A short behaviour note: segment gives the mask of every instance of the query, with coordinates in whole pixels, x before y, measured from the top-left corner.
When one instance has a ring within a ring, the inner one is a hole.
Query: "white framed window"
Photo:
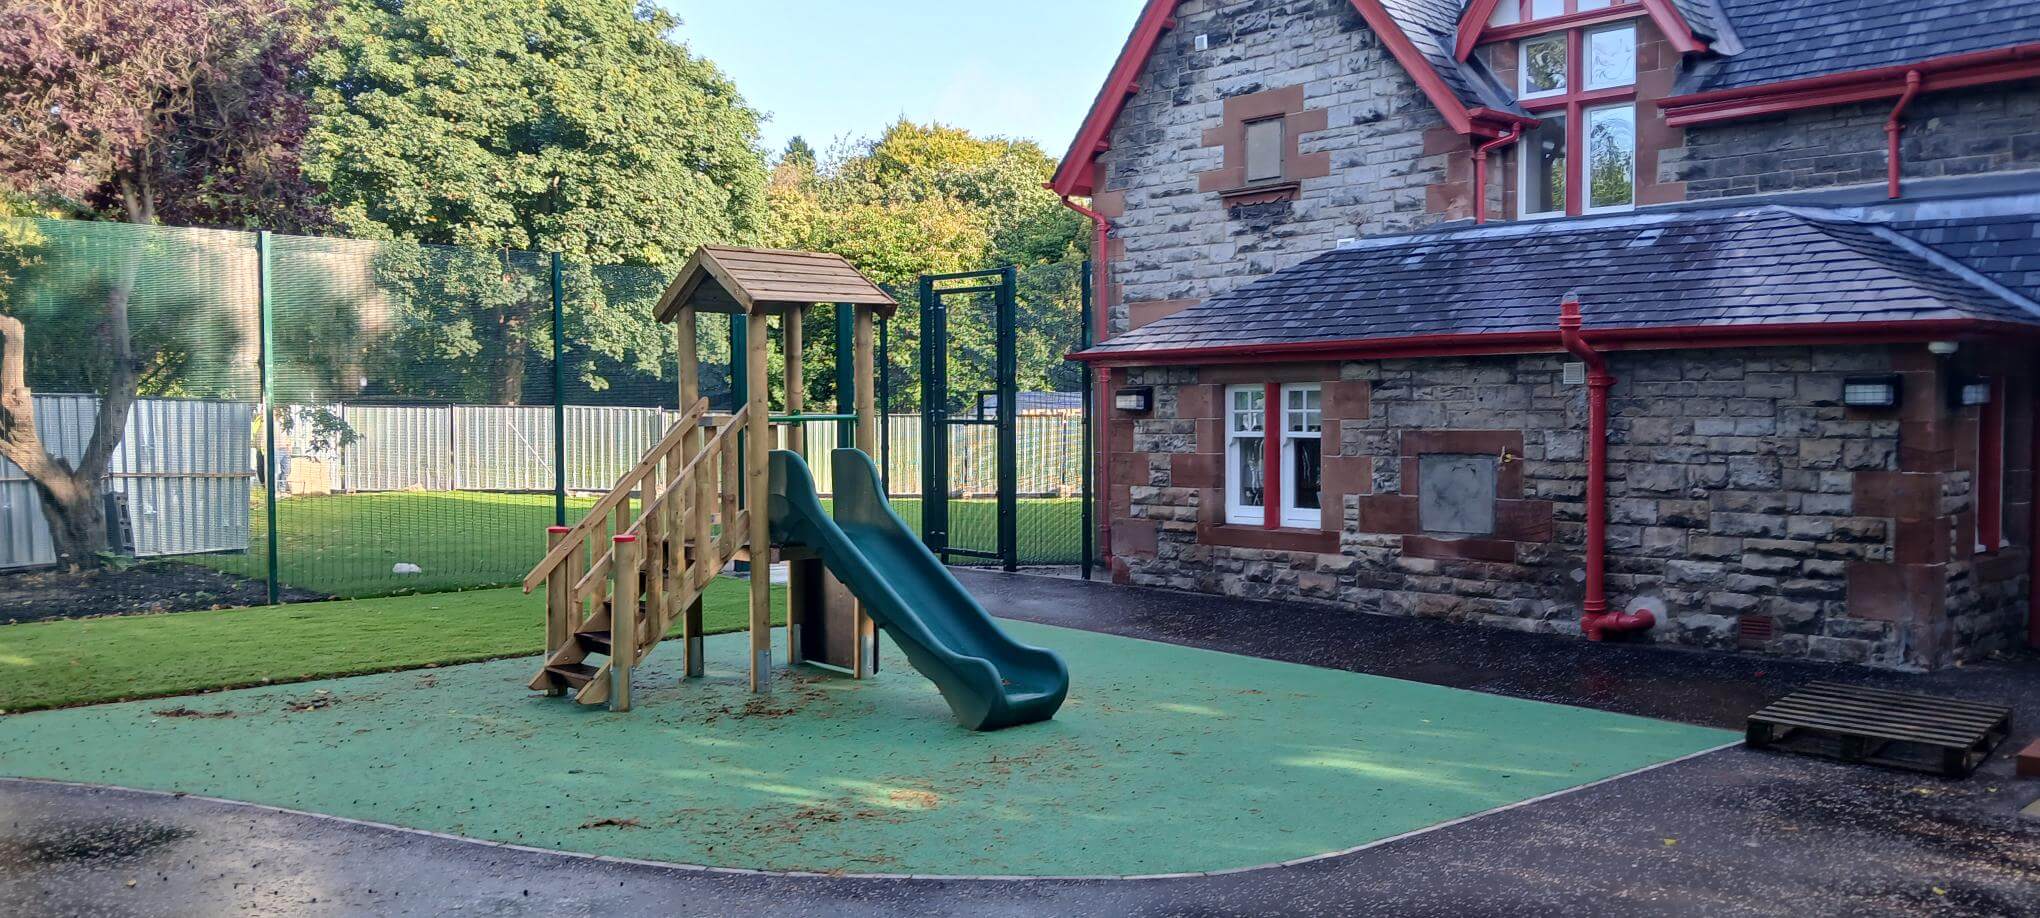
[[[1322,527],[1322,386],[1314,383],[1285,385],[1280,391],[1282,400],[1281,450],[1282,466],[1281,480],[1282,526],[1315,529]]]
[[[1244,525],[1264,525],[1266,520],[1265,497],[1266,387],[1259,385],[1229,387],[1227,391],[1226,436],[1226,518],[1228,523]]]
[[[1583,165],[1587,172],[1583,183],[1585,212],[1594,213],[1626,210],[1634,207],[1636,182],[1635,105],[1626,103],[1588,109],[1585,113],[1585,142],[1588,149]]]
[[[1633,86],[1636,80],[1636,40],[1634,26],[1626,24],[1609,28],[1585,32],[1583,66],[1586,72],[1582,82],[1587,90],[1607,89]]]
[[[1518,98],[1522,100],[1564,94],[1568,87],[1568,37],[1563,33],[1524,40],[1519,47],[1519,75]]]

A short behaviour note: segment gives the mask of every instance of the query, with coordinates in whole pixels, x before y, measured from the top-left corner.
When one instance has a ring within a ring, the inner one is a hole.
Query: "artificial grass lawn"
[[[279,502],[279,574],[284,584],[347,599],[506,585],[518,583],[543,553],[545,531],[555,520],[551,495],[465,492],[400,492],[294,498]],[[1022,564],[1075,564],[1080,558],[1080,499],[1032,499],[1019,501],[1017,524]],[[996,544],[996,503],[990,500],[951,503],[952,545],[988,549]],[[199,556],[192,561],[257,580],[265,577],[267,521],[259,506],[251,517],[250,551],[244,554]],[[910,527],[919,526],[920,500],[898,498],[893,505]],[[587,498],[569,501],[569,522],[577,522],[595,502]],[[402,575],[392,573],[398,563],[416,564],[423,573]]]
[[[0,710],[10,712],[179,694],[222,688],[467,662],[539,653],[544,645],[544,597],[509,588],[483,591],[245,609],[44,622],[0,627]],[[711,633],[743,629],[748,623],[748,582],[722,577],[707,591],[703,609],[704,629]],[[783,622],[784,587],[775,587],[775,617]]]
[[[635,710],[622,715],[529,693],[530,659],[0,718],[0,772],[211,795],[544,847],[719,866],[893,873],[1130,874],[1239,868],[1339,850],[1577,785],[1734,741],[1723,731],[1010,621],[1015,637],[1062,652],[1073,674],[1071,699],[1054,721],[985,735],[960,730],[931,686],[888,647],[879,676],[866,682],[781,670],[770,697],[744,692],[742,635],[710,639],[708,679],[680,683],[676,650],[662,647],[636,681]]]

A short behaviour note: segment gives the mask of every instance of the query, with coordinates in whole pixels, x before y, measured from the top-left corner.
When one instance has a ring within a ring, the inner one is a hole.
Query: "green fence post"
[[[1081,511],[1081,566],[1083,579],[1090,580],[1093,576],[1095,541],[1094,528],[1093,435],[1094,401],[1097,397],[1093,372],[1089,361],[1081,365],[1081,388],[1082,394],[1080,476]],[[1087,259],[1083,264],[1080,288],[1080,350],[1087,350],[1093,345],[1092,318],[1093,307],[1092,263]]]
[[[731,316],[729,333],[730,351],[729,369],[731,375],[732,415],[748,404],[748,323],[744,314],[738,313]],[[749,468],[745,462],[746,437],[743,428],[736,430],[737,466],[741,469]],[[736,484],[739,503],[745,499],[745,476],[740,475]],[[749,574],[751,567],[748,562],[737,562],[734,568],[736,572]]]
[[[880,455],[878,459],[882,487],[888,500],[894,495],[890,488],[891,420],[892,394],[889,345],[889,319],[882,319],[877,324],[876,335],[877,339],[875,360],[878,390],[876,409],[878,413]]]
[[[1008,266],[1001,272],[999,289],[995,296],[995,330],[997,337],[995,352],[995,383],[998,401],[996,416],[997,506],[997,536],[1004,570],[1010,573],[1018,569],[1017,493],[1018,489],[1017,446],[1018,387],[1017,382],[1017,267]]]
[[[554,400],[555,526],[567,526],[567,456],[564,402],[565,372],[563,356],[565,287],[563,256],[554,252],[551,256],[552,346]]]
[[[854,352],[854,304],[838,303],[836,307],[836,369],[837,413],[843,415],[856,414],[856,393],[858,387],[872,385],[871,381],[855,379]],[[838,448],[854,447],[856,442],[857,421],[845,421],[838,424]]]
[[[275,355],[273,333],[271,240],[269,231],[259,231],[256,236],[257,274],[257,301],[259,328],[260,398],[264,411],[265,510],[266,522],[266,583],[268,604],[273,605],[280,603],[278,508],[278,471],[274,390]]]

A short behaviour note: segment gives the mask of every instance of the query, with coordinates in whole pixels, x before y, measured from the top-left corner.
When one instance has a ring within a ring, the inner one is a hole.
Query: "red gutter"
[[[1605,350],[1699,349],[1738,346],[1795,346],[1906,343],[1936,339],[1991,336],[2040,337],[2040,325],[1969,319],[1730,325],[1696,325],[1595,329],[1595,345]],[[1253,345],[1228,345],[1073,354],[1069,358],[1105,366],[1160,366],[1190,364],[1241,364],[1274,360],[1307,361],[1359,360],[1400,357],[1474,356],[1556,352],[1564,349],[1561,337],[1546,331],[1412,336],[1390,338],[1289,342]]]
[[[1561,305],[1560,336],[1565,349],[1588,366],[1589,428],[1586,439],[1587,461],[1585,559],[1585,592],[1580,629],[1589,641],[1601,641],[1606,634],[1642,631],[1652,628],[1657,621],[1651,612],[1609,613],[1605,595],[1605,567],[1607,512],[1607,484],[1608,394],[1616,380],[1609,371],[1604,357],[1584,340],[1581,333],[1583,318],[1578,300],[1569,294]]]
[[[1111,369],[1105,366],[1096,367],[1096,385],[1093,397],[1096,401],[1096,417],[1103,420],[1104,436],[1094,439],[1095,480],[1099,483],[1099,493],[1105,496],[1102,512],[1097,514],[1100,538],[1107,572],[1111,571],[1112,559],[1110,429],[1111,406],[1110,391]],[[1094,228],[1092,245],[1093,285],[1093,341],[1103,343],[1109,336],[1109,316],[1110,268],[1109,264],[1110,220],[1103,214],[1075,202],[1065,194],[1060,200],[1065,207],[1090,220]]]
[[[1923,78],[1919,70],[1907,71],[1905,79],[1905,89],[1888,119],[1885,128],[1888,139],[1888,198],[1895,199],[1901,198],[1902,162],[1901,137],[1904,129],[1902,116],[1921,90]]]
[[[1520,125],[1514,127],[1504,136],[1477,145],[1474,153],[1475,169],[1475,192],[1474,209],[1476,225],[1485,224],[1487,217],[1486,199],[1487,171],[1487,158],[1490,150],[1516,143],[1522,137],[1523,129]]]
[[[1723,121],[1766,114],[1899,97],[1905,93],[1907,75],[1917,70],[1923,77],[1921,91],[1940,91],[2040,77],[2040,41],[1992,50],[1941,57],[1913,63],[1853,71],[1761,85],[1702,92],[1658,100],[1668,126],[1674,127]]]

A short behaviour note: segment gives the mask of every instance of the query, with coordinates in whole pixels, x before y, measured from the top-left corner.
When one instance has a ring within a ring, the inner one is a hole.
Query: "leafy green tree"
[[[482,249],[560,252],[581,266],[632,265],[674,269],[701,243],[754,241],[763,227],[766,171],[758,145],[758,118],[719,69],[672,40],[678,20],[648,3],[634,8],[621,0],[470,0],[455,3],[336,0],[332,46],[313,58],[315,120],[306,155],[306,174],[325,188],[340,224],[355,235]],[[550,334],[549,317],[524,310],[526,274],[502,270],[496,258],[443,257],[435,270],[461,272],[460,278],[420,274],[417,252],[398,251],[379,263],[389,271],[383,283],[410,316],[398,330],[420,336],[389,350],[419,358],[478,361],[455,374],[484,373],[489,383],[479,394],[502,404],[520,400],[527,358]],[[671,340],[656,325],[645,295],[605,302],[601,284],[586,283],[570,297],[569,340],[585,350],[574,358],[582,382],[599,389],[598,357],[656,374]],[[465,377],[451,387],[469,398],[476,390]]]
[[[321,220],[297,165],[307,117],[299,87],[315,17],[290,0],[9,0],[0,4],[0,181],[16,195],[77,215],[148,225],[164,220],[185,225],[302,228]],[[224,344],[232,330],[207,331],[203,313],[178,317],[162,328],[136,311],[137,276],[161,247],[179,245],[171,235],[135,228],[107,229],[104,247],[77,261],[44,258],[34,272],[70,272],[69,296],[13,297],[0,314],[0,453],[20,468],[36,489],[60,564],[93,567],[108,538],[100,487],[141,388],[189,361],[191,349]],[[52,455],[41,439],[34,415],[34,386],[48,384],[97,393],[101,403],[88,440],[78,457]],[[31,368],[30,333],[39,337],[43,354],[67,354]]]
[[[895,122],[877,139],[838,147],[821,163],[788,153],[776,167],[767,196],[772,219],[766,236],[773,246],[840,253],[872,278],[894,290],[904,308],[891,325],[891,348],[885,359],[904,399],[897,407],[911,407],[919,337],[918,304],[912,302],[919,276],[1008,266],[1039,266],[1080,258],[1087,229],[1044,186],[1056,164],[1032,142],[978,137],[955,127]],[[972,392],[989,388],[991,376],[992,314],[988,304],[956,302],[951,311],[953,403],[962,408]],[[1023,294],[1020,337],[1022,388],[1049,386],[1048,369],[1075,343],[1060,341],[1051,323],[1034,319],[1065,310],[1073,323],[1079,309],[1077,288],[1049,283],[1061,293],[1059,301]],[[813,354],[833,353],[833,325],[811,322],[805,331]],[[829,362],[817,359],[809,364],[809,393],[834,393]]]

